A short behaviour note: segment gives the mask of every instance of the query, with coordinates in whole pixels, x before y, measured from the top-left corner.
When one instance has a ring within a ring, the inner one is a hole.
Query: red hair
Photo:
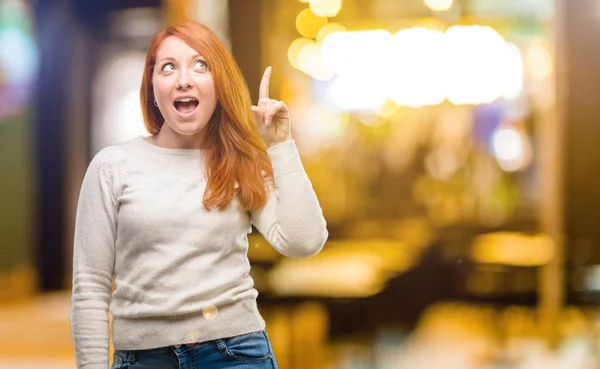
[[[266,152],[267,148],[256,127],[249,90],[240,70],[236,62],[223,43],[210,28],[196,22],[187,21],[178,25],[166,27],[154,37],[148,49],[140,92],[140,96],[144,121],[147,130],[153,134],[157,133],[165,122],[159,110],[154,104],[154,96],[152,84],[152,77],[158,49],[163,41],[170,36],[178,37],[204,57],[212,75],[218,104],[206,128],[205,143],[206,174],[208,181],[203,200],[204,205],[207,209],[213,207],[224,209],[236,195],[245,211],[260,209],[265,205],[267,198],[263,173],[268,177],[273,177],[271,162]]]

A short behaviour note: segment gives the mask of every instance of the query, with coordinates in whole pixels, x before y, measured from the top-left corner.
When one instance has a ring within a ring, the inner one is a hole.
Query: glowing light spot
[[[208,320],[211,320],[215,318],[218,314],[218,310],[216,306],[212,305],[208,305],[202,309],[202,313],[204,317]]]
[[[338,23],[328,23],[323,26],[322,26],[317,35],[316,39],[318,44],[321,44],[322,42],[327,36],[336,32],[345,32],[346,28],[342,25]]]
[[[310,9],[317,15],[324,17],[335,17],[340,11],[342,7],[342,0],[310,0]]]
[[[28,84],[32,82],[36,76],[39,64],[39,56],[37,47],[32,38],[21,30],[17,29],[7,29],[0,32],[0,69],[3,71],[4,79],[8,84]]]
[[[424,0],[425,5],[434,11],[444,11],[448,10],[452,7],[453,3],[453,0]]]
[[[302,69],[299,64],[299,55],[304,46],[310,44],[314,43],[314,40],[307,38],[298,38],[293,41],[290,45],[287,52],[288,60],[293,67],[299,70],[303,70]]]
[[[309,9],[305,9],[300,12],[296,18],[296,27],[299,33],[303,36],[309,38],[315,38],[322,26],[327,23],[327,19],[316,15]]]

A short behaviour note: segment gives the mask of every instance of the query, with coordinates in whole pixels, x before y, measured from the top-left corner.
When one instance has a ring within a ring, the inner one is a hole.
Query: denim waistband
[[[206,342],[201,342],[186,344],[171,346],[162,347],[149,349],[137,350],[115,350],[118,352],[123,354],[123,356],[128,356],[128,361],[135,361],[135,355],[156,354],[172,353],[172,352],[184,350],[193,348],[199,346],[206,345],[212,341],[208,341]]]

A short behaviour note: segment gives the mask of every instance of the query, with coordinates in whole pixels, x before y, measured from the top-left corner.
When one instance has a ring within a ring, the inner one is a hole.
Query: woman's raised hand
[[[272,67],[267,67],[263,75],[260,85],[258,106],[252,106],[251,108],[255,116],[257,128],[268,147],[270,147],[279,143],[292,139],[291,134],[291,128],[290,117],[288,108],[284,102],[269,98],[269,87]]]

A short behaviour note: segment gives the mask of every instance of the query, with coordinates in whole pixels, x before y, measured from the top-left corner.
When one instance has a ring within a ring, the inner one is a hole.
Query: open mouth
[[[175,108],[180,114],[185,115],[189,115],[193,113],[195,111],[199,104],[198,100],[192,97],[187,97],[178,99],[173,103]]]

